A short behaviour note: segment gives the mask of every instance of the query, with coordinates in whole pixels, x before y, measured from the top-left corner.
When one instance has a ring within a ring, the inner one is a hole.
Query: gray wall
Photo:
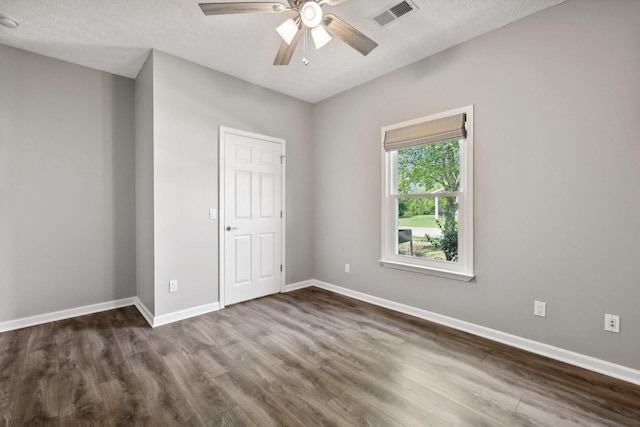
[[[218,301],[218,222],[208,220],[209,208],[218,208],[218,130],[220,125],[287,139],[287,235],[286,282],[291,283],[312,278],[312,260],[311,235],[313,226],[311,184],[312,175],[311,140],[311,106],[306,103],[160,52],[154,51],[153,56],[154,183],[155,257],[155,316]],[[169,283],[173,278],[179,281],[178,293],[168,293]]]
[[[635,368],[640,369],[639,326],[640,322],[638,266],[640,234],[638,186],[640,182],[640,1],[576,1],[571,0],[320,103],[314,106],[315,217],[314,230],[314,278],[330,283]],[[475,104],[475,228],[476,280],[468,283],[379,267],[381,202],[380,127],[470,104]],[[621,335],[603,331],[603,313],[621,315]],[[533,299],[547,301],[548,318],[533,317]],[[351,263],[351,274],[344,274],[344,263]]]
[[[153,56],[150,55],[135,80],[135,170],[136,212],[136,293],[138,298],[153,315],[154,313],[154,197],[153,140],[154,127],[153,114]]]
[[[133,81],[0,45],[0,272],[0,321],[9,320],[128,297],[135,296],[135,238]]]

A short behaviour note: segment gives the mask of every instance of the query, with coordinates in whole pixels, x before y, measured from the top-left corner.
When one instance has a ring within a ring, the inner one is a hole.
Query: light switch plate
[[[209,211],[209,219],[212,220],[216,220],[217,218],[217,213],[215,208],[211,208]]]

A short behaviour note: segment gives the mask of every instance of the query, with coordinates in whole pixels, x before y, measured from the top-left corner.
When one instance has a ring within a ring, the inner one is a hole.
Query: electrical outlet
[[[534,315],[542,317],[546,317],[546,302],[536,301],[534,303]]]
[[[349,264],[345,264],[345,273],[350,273],[350,266]]]
[[[605,314],[605,323],[604,327],[605,331],[613,332],[615,333],[619,333],[620,325],[620,319],[619,315]]]
[[[170,293],[179,291],[178,290],[178,281],[176,280],[171,280],[169,283],[169,291]]]

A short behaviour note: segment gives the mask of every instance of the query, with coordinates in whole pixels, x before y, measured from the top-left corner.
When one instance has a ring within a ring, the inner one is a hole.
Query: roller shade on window
[[[392,151],[410,147],[419,146],[466,138],[465,119],[465,114],[460,114],[451,116],[387,131],[385,134],[384,147],[385,151]]]

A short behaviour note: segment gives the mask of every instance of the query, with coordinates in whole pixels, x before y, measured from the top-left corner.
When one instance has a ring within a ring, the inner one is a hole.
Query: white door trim
[[[282,188],[281,195],[282,214],[281,241],[281,258],[282,270],[280,287],[282,292],[285,292],[286,260],[285,253],[286,255],[286,142],[284,139],[272,137],[222,126],[219,126],[219,139],[218,168],[219,172],[218,199],[219,204],[218,208],[219,240],[219,296],[220,308],[225,308],[225,273],[224,269],[225,263],[225,183],[225,138],[226,134],[232,134],[252,138],[260,139],[279,144],[281,145],[282,160],[281,184]]]

